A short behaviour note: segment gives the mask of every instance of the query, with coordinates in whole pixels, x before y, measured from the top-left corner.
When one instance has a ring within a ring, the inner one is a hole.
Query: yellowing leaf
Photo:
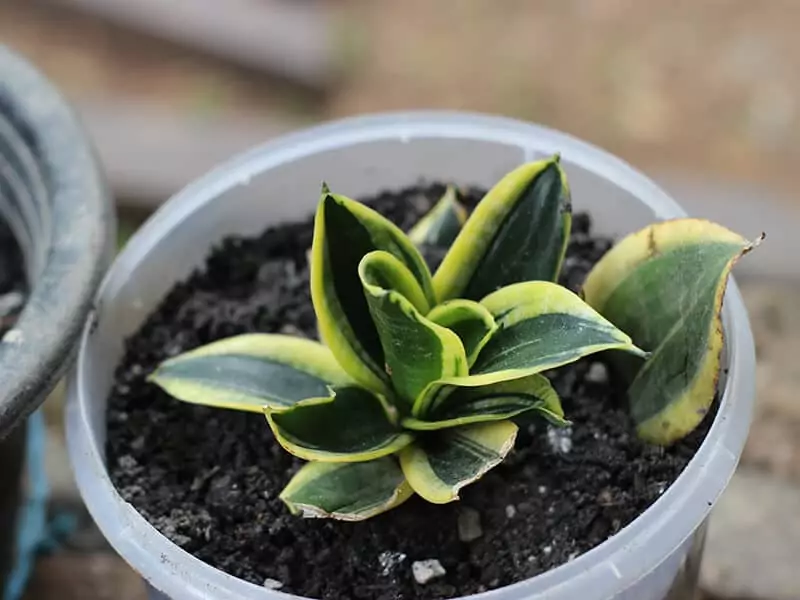
[[[589,304],[630,334],[637,343],[652,353],[644,364],[616,359],[621,371],[631,382],[629,393],[630,409],[641,439],[658,444],[670,444],[691,432],[707,413],[716,392],[723,341],[721,310],[727,278],[735,261],[756,245],[723,227],[703,219],[678,219],[654,224],[623,239],[595,266],[584,285],[583,294]]]

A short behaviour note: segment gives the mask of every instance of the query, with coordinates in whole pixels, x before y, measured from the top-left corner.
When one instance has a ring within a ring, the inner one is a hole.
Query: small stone
[[[412,563],[412,572],[415,580],[419,585],[424,585],[434,579],[442,577],[446,574],[446,571],[439,561],[435,559],[427,559],[429,560],[416,561]]]
[[[508,519],[511,519],[515,517],[517,513],[517,508],[513,505],[507,505],[505,508],[505,513]]]
[[[586,381],[596,384],[606,383],[608,380],[608,372],[606,367],[603,363],[597,362],[591,363],[591,365],[585,377]]]
[[[0,341],[10,344],[19,344],[23,342],[24,336],[22,332],[18,329],[10,329],[2,338]]]
[[[550,555],[552,552],[552,546],[548,545],[546,547],[545,545],[542,549],[543,554],[546,556]]]
[[[547,490],[546,486],[540,485],[538,488],[538,492],[541,496],[542,495],[546,494]]]
[[[378,557],[378,561],[381,568],[381,573],[383,576],[387,576],[399,565],[407,558],[407,555],[401,552],[383,551]]]
[[[276,579],[270,578],[266,578],[262,584],[265,588],[273,590],[278,590],[283,587],[283,583]]]
[[[548,443],[552,451],[556,454],[568,454],[572,448],[572,427],[555,427],[549,426],[547,432],[547,437]]]
[[[280,333],[291,336],[296,337],[301,337],[303,338],[308,337],[299,328],[292,324],[284,324],[280,329]]]
[[[480,513],[473,508],[465,507],[459,510],[458,519],[458,535],[461,542],[471,542],[481,537],[483,533],[480,518]]]
[[[123,469],[128,470],[132,469],[138,466],[138,464],[136,460],[133,456],[129,455],[124,455],[118,458],[118,463],[119,467]]]

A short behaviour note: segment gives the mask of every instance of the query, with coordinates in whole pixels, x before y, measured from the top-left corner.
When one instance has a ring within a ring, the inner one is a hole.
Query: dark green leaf
[[[321,336],[341,365],[355,380],[372,389],[386,391],[388,387],[388,378],[384,370],[384,356],[378,333],[370,317],[358,272],[359,263],[369,252],[382,249],[394,256],[408,268],[421,287],[429,303],[434,299],[430,274],[420,254],[400,229],[373,210],[348,198],[325,192],[322,197],[316,216],[311,265],[311,292]]]
[[[361,462],[392,454],[412,441],[412,436],[399,429],[392,421],[391,409],[369,391],[355,386],[336,388],[333,400],[328,402],[295,407],[278,411],[266,410],[268,421],[277,439],[286,450],[302,459],[326,462]]]
[[[438,301],[461,297],[476,300],[504,286],[523,281],[557,279],[568,241],[571,225],[571,210],[569,190],[565,175],[556,157],[523,165],[505,176],[484,198],[469,218],[433,278]]]
[[[361,521],[391,509],[405,502],[413,493],[396,461],[391,456],[365,462],[353,463],[329,463],[311,462],[302,467],[283,491],[280,496],[293,513],[308,517],[327,517],[347,521]]]

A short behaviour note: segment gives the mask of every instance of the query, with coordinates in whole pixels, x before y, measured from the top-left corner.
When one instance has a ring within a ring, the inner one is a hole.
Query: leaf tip
[[[762,231],[760,235],[746,246],[742,252],[742,256],[743,255],[747,254],[756,248],[761,245],[761,244],[766,238],[766,232]]]
[[[330,188],[327,182],[323,181],[321,185],[321,195],[325,196],[330,194],[331,192]]]

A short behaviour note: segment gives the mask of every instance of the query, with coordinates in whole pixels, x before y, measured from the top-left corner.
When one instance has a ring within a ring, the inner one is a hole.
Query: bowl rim
[[[467,597],[477,600],[543,599],[572,598],[576,589],[593,589],[608,597],[637,583],[690,538],[703,522],[732,475],[744,444],[752,413],[755,363],[752,335],[744,305],[734,279],[730,279],[723,310],[728,372],[717,416],[699,450],[669,489],[637,518],[612,537],[572,561],[525,581]],[[658,219],[685,217],[685,211],[654,182],[623,161],[587,143],[551,129],[503,117],[448,111],[418,111],[369,115],[338,120],[281,137],[239,155],[190,184],[162,206],[134,236],[113,265],[101,287],[99,298],[105,303],[141,262],[149,259],[155,244],[194,212],[225,190],[275,166],[330,149],[372,141],[393,139],[407,142],[420,138],[445,138],[492,141],[531,150],[531,156],[545,148],[559,149],[566,160],[610,180],[652,208]],[[98,448],[90,428],[86,349],[93,328],[88,323],[82,338],[77,365],[71,377],[67,421],[69,451],[83,498],[104,534],[125,559],[157,589],[174,598],[200,599],[249,597],[269,599],[301,597],[268,590],[223,573],[180,549],[157,531],[116,493],[105,469],[102,450]],[[113,511],[102,507],[103,503],[117,506]]]

